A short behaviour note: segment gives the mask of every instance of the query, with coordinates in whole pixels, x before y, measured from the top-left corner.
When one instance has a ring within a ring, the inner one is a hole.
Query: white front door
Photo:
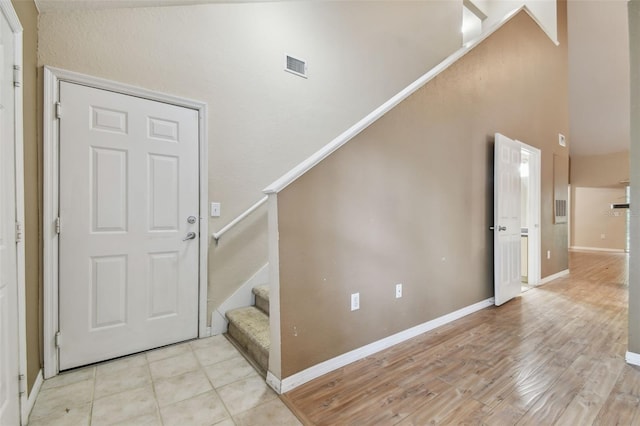
[[[59,316],[60,332],[59,364],[62,370],[198,337],[199,203],[198,114],[195,110],[61,81],[60,86],[60,192]]]
[[[519,295],[521,291],[520,248],[521,240],[520,201],[521,179],[520,174],[521,152],[521,144],[496,132],[495,139],[494,188],[494,283],[495,305],[500,305]]]
[[[16,181],[15,152],[13,64],[13,34],[4,15],[0,12],[0,215],[0,425],[20,425],[19,380],[18,295],[16,229]]]

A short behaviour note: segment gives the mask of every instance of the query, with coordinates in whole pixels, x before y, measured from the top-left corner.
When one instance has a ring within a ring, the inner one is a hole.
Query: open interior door
[[[521,294],[520,247],[521,231],[520,210],[521,202],[520,198],[521,182],[520,172],[521,154],[521,144],[496,132],[495,138],[494,189],[494,283],[495,305],[498,306]]]

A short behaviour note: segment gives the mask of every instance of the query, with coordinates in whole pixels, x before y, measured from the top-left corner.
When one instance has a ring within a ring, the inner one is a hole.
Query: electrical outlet
[[[547,252],[547,259],[550,259],[551,257],[551,252],[549,249]]]
[[[603,241],[606,237],[606,235],[605,234],[601,234],[600,237]]]
[[[401,283],[397,283],[395,287],[395,297],[397,298],[401,298],[402,296],[402,285]]]
[[[355,294],[351,294],[351,311],[353,311],[358,310],[360,306],[359,301],[359,293],[353,293]]]

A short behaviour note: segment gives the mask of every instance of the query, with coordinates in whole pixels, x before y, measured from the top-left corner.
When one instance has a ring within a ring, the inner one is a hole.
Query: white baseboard
[[[252,290],[255,286],[265,284],[269,282],[268,263],[260,268],[252,277],[243,284],[226,300],[217,308],[212,311],[211,318],[211,335],[216,335],[221,334],[227,331],[228,323],[225,316],[227,311],[234,309],[253,305],[255,300]]]
[[[559,278],[569,275],[570,271],[567,269],[554,274],[553,274],[542,279],[540,281],[537,285],[542,285],[552,281]]]
[[[603,252],[624,253],[625,251],[624,249],[602,248],[594,247],[572,246],[568,249],[574,251],[584,251]]]
[[[480,310],[493,305],[494,303],[494,298],[490,298],[477,303],[408,329],[382,339],[313,366],[282,380],[279,379],[269,372],[267,376],[267,382],[276,392],[280,394],[288,392],[303,384],[323,375],[395,345]]]
[[[278,394],[282,394],[281,388],[281,384],[282,382],[274,375],[269,371],[267,372],[266,383]]]
[[[625,357],[626,362],[632,365],[639,366],[640,366],[640,354],[627,351]]]
[[[31,391],[28,396],[26,404],[22,411],[22,425],[27,425],[29,417],[32,411],[44,381],[42,368],[40,369],[33,385]]]

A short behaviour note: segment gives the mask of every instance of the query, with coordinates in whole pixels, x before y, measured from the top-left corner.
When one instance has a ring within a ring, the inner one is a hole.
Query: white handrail
[[[228,231],[252,213],[261,206],[267,202],[269,196],[265,196],[237,217],[232,221],[217,232],[212,234],[212,236],[216,244],[217,245],[221,237]]]

